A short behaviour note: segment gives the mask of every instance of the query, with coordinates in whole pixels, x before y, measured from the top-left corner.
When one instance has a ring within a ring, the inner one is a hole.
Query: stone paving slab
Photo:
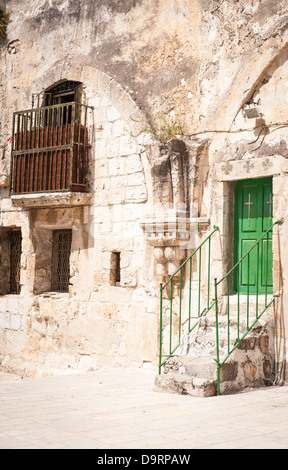
[[[90,373],[37,378],[26,378],[0,373],[0,449],[109,449],[115,451],[121,449],[179,449],[288,449],[288,386],[273,387],[248,391],[235,395],[206,398],[201,398],[164,393],[155,390],[154,385],[155,372],[150,370],[136,369],[101,369]]]

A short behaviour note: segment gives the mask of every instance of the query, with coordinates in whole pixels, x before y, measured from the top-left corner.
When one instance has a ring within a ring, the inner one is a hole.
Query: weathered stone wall
[[[8,3],[12,19],[7,40],[0,53],[4,55],[9,79],[5,94],[8,99],[8,106],[22,95],[29,103],[31,96],[29,87],[22,88],[20,94],[14,92],[27,77],[28,82],[49,72],[52,64],[70,65],[75,67],[89,65],[115,79],[132,97],[150,119],[158,112],[169,112],[174,109],[176,117],[180,118],[187,133],[197,132],[208,127],[229,126],[244,100],[267,66],[285,46],[287,31],[287,6],[284,0],[276,3],[271,0],[243,0],[232,3],[228,1],[190,1],[161,0],[153,3],[146,0],[132,2],[101,1],[93,2],[84,0],[37,2],[37,7],[31,0],[21,4],[13,0]],[[37,67],[37,74],[32,72]]]
[[[274,287],[279,298],[277,314],[278,354],[285,361],[288,312],[286,308],[287,278],[285,262],[287,233],[287,130],[285,116],[287,105],[287,73],[288,7],[285,1],[263,0],[214,1],[166,0],[93,1],[81,0],[18,1],[10,0],[8,6],[11,16],[7,38],[0,40],[0,227],[21,227],[23,239],[21,263],[21,296],[1,296],[0,301],[2,367],[33,374],[60,368],[94,367],[106,365],[156,364],[158,333],[158,278],[153,248],[146,240],[141,226],[156,204],[183,202],[189,218],[206,218],[205,230],[210,231],[215,223],[220,229],[213,255],[213,276],[221,277],[231,262],[233,238],[233,184],[238,179],[273,176],[274,217],[285,221],[274,238]],[[40,93],[64,79],[80,81],[84,84],[84,101],[89,107],[90,162],[89,183],[92,195],[88,204],[83,201],[74,207],[48,198],[49,208],[11,202],[9,184],[12,112],[30,108],[32,93]],[[69,294],[56,295],[45,292],[49,287],[50,234],[56,228],[72,228],[71,279]],[[183,184],[173,181],[180,157],[140,132],[148,124],[158,125],[157,113],[166,114],[181,123],[185,150],[181,155]],[[121,287],[111,285],[111,257],[113,252],[121,252]],[[242,107],[253,101],[258,104],[262,116],[257,120],[244,118]],[[194,233],[196,244],[205,233]]]

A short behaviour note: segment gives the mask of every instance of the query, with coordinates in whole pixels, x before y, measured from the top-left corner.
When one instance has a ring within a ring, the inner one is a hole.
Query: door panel
[[[249,186],[243,187],[242,198],[243,198],[242,207],[242,232],[257,232],[257,207],[258,201],[257,186]]]
[[[247,287],[247,285],[256,287],[257,263],[257,250],[253,249],[249,254],[243,261],[241,264],[241,285]],[[243,256],[254,246],[257,241],[255,238],[250,240],[242,240],[241,255]]]
[[[262,277],[261,282],[263,286],[265,286],[267,282],[267,286],[271,287],[273,286],[272,275],[272,240],[268,238],[268,260],[267,257],[267,239],[264,239],[262,242],[263,261],[262,266]]]
[[[247,293],[249,284],[249,293],[269,293],[273,291],[272,272],[272,266],[273,262],[272,251],[272,231],[268,233],[264,240],[257,246],[251,250],[251,249],[261,238],[273,223],[273,203],[272,178],[257,179],[240,181],[236,184],[235,201],[235,262],[238,262],[250,250],[249,255],[242,261],[240,269],[240,274],[235,285],[240,292]]]
[[[273,222],[273,201],[272,188],[272,184],[270,185],[263,185],[263,207],[262,211],[263,217],[263,224],[262,228],[263,232],[267,231],[269,227]]]

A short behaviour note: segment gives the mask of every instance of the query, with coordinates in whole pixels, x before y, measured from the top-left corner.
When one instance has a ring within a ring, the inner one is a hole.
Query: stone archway
[[[255,45],[246,53],[235,72],[234,79],[224,98],[222,95],[219,104],[217,115],[217,122],[221,122],[221,128],[227,130],[232,127],[235,119],[244,104],[248,101],[264,78],[271,66],[287,51],[288,45],[288,32],[286,24],[288,20],[284,16],[270,28],[266,33],[264,38],[262,44],[258,46],[258,50],[261,49],[261,53],[255,53]],[[204,129],[214,128],[215,116],[214,114],[206,119],[202,124]]]
[[[140,131],[147,125],[147,121],[146,117],[131,97],[121,86],[117,81],[106,74],[89,66],[78,67],[74,67],[57,63],[46,73],[32,82],[29,88],[35,93],[39,93],[64,80],[70,80],[82,82],[86,86],[98,93],[100,93],[108,99],[111,104],[115,107],[129,128],[131,137],[135,142],[138,151],[141,155],[148,195],[148,201],[152,202],[153,198],[152,191],[152,181],[150,165],[145,152],[145,144],[150,140]]]

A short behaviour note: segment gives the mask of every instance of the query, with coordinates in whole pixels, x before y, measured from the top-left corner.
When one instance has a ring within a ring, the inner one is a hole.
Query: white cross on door
[[[249,192],[248,198],[248,202],[243,203],[247,206],[248,206],[248,220],[252,219],[251,218],[251,206],[255,203],[251,201],[251,195]]]

